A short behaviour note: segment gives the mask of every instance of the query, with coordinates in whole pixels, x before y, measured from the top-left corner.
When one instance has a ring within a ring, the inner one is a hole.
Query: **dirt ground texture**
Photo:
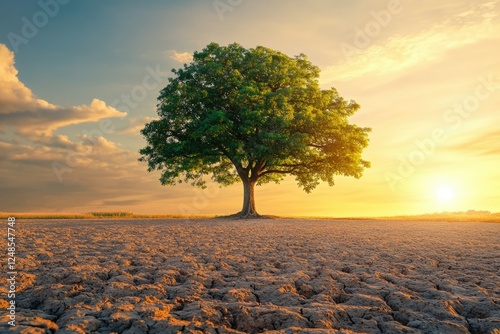
[[[40,333],[292,333],[500,333],[500,224],[384,221],[347,221],[300,219],[227,220],[219,219],[166,220],[20,220],[16,222],[17,272],[16,327],[7,326],[8,313],[2,313],[0,332]],[[0,305],[4,310],[8,305],[6,285],[2,285]]]

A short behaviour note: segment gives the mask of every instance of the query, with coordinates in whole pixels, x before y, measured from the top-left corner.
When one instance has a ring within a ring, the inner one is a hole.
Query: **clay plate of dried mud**
[[[18,220],[16,224],[17,260],[16,327],[7,326],[7,313],[2,313],[1,332],[37,333],[310,333],[500,333],[500,224],[472,223],[290,219],[226,220],[222,219],[164,220]],[[2,285],[2,308],[8,307],[6,285]]]

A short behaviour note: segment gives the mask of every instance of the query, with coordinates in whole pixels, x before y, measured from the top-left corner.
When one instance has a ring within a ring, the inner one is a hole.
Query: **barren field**
[[[7,314],[2,314],[1,332],[38,333],[242,333],[272,332],[277,333],[500,333],[500,224],[379,221],[341,221],[285,219],[240,221],[209,219],[188,220],[17,220],[16,225],[17,267],[16,327],[7,326]],[[5,298],[7,291],[3,284],[1,294]],[[7,307],[7,301],[3,298],[1,308]]]

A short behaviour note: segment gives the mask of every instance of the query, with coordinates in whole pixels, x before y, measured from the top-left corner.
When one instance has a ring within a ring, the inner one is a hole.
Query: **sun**
[[[436,198],[441,202],[448,202],[452,201],[454,197],[454,193],[453,189],[449,186],[445,185],[441,185],[443,186],[438,187],[436,191]]]

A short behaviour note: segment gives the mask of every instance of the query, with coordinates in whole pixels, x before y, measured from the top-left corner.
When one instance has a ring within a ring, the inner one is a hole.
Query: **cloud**
[[[116,132],[121,134],[134,135],[140,135],[140,131],[144,128],[145,124],[150,122],[156,118],[152,117],[145,116],[141,117],[131,117],[126,120],[128,120],[128,124],[116,129]]]
[[[481,156],[498,156],[500,153],[500,131],[495,130],[486,133],[482,133],[477,135],[473,135],[459,142],[448,146],[449,150],[465,154],[469,154]]]
[[[64,203],[66,198],[79,197],[84,201],[91,201],[99,188],[102,196],[110,195],[111,191],[103,191],[102,187],[106,185],[118,189],[121,181],[117,179],[132,170],[139,171],[139,166],[136,154],[118,148],[116,144],[102,136],[101,132],[87,134],[83,132],[76,140],[71,140],[67,136],[55,133],[57,129],[80,123],[101,121],[113,117],[124,117],[126,113],[118,111],[97,98],[87,105],[69,106],[59,106],[38,98],[19,80],[13,53],[4,45],[0,43],[0,158],[2,162],[0,177],[0,184],[8,190],[12,199],[2,201],[3,209],[23,208],[30,201],[49,204]],[[64,178],[58,178],[54,166],[60,169],[60,173]],[[53,189],[60,189],[59,196]],[[105,181],[101,177],[109,177]]]
[[[70,125],[88,122],[94,122],[105,118],[120,117],[126,116],[126,113],[119,111],[112,107],[107,106],[105,102],[98,99],[93,99],[89,105],[72,106],[68,107],[58,106],[41,99],[36,98],[31,90],[22,83],[17,76],[18,72],[14,65],[14,54],[4,44],[0,44],[0,127],[13,126],[17,128],[22,133],[28,133],[32,135],[43,136],[49,136],[53,135],[54,130]],[[66,140],[59,136],[59,140]]]
[[[193,60],[193,56],[191,53],[187,52],[180,53],[175,50],[167,50],[165,51],[164,52],[165,56],[178,62],[183,63],[188,63],[192,61]]]
[[[127,114],[119,111],[112,107],[106,105],[106,103],[97,99],[93,99],[90,105],[84,105],[68,107],[61,107],[52,105],[45,107],[40,104],[36,105],[39,100],[34,100],[32,104],[33,108],[23,108],[20,104],[18,110],[10,113],[0,113],[0,122],[4,125],[10,125],[18,127],[24,132],[28,132],[40,135],[51,135],[55,130],[66,126],[88,122],[95,122],[105,118],[123,117]],[[0,104],[1,109],[3,104]]]
[[[46,101],[37,99],[34,97],[30,89],[29,89],[20,82],[17,76],[18,72],[14,65],[14,53],[9,50],[4,44],[0,44],[0,115],[18,112],[19,110],[40,108],[49,109],[53,109],[56,107]]]
[[[441,58],[446,52],[484,40],[500,37],[500,15],[499,0],[495,0],[481,5],[476,5],[465,11],[460,12],[440,23],[414,34],[396,35],[379,44],[374,44],[365,48],[356,48],[360,51],[346,52],[346,59],[335,65],[326,67],[322,71],[322,77],[320,81],[322,85],[328,85],[336,81],[346,81],[370,75],[379,75],[399,72],[417,65]]]
[[[144,203],[144,201],[135,199],[130,199],[126,200],[104,200],[102,203],[102,205],[109,206],[126,206],[142,204]]]

